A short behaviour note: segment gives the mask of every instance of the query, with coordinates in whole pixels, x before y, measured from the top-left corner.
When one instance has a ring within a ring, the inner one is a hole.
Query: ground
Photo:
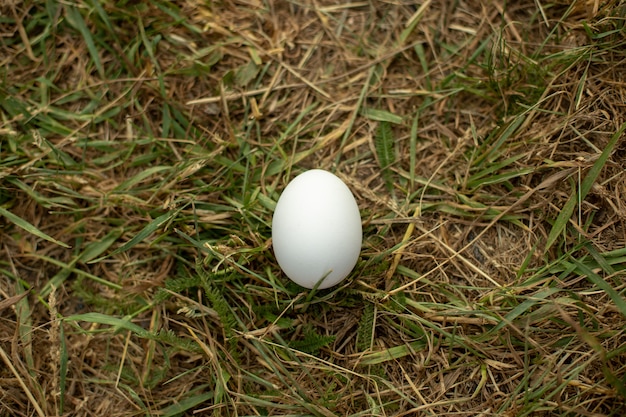
[[[626,414],[626,202],[626,6],[619,1],[387,1],[339,2],[322,0],[144,1],[8,1],[0,3],[0,358],[0,416],[179,416],[183,415],[400,416],[621,416]],[[271,218],[279,194],[294,176],[312,167],[331,170],[349,186],[359,204],[364,230],[361,256],[352,274],[336,288],[312,292],[290,282],[281,272],[271,250]]]

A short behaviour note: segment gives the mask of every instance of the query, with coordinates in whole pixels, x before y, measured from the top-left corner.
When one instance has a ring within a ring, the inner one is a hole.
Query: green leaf
[[[500,162],[489,165],[488,167],[470,176],[468,180],[468,187],[473,188],[477,188],[476,183],[480,180],[514,163],[525,156],[524,154],[519,154]]]
[[[240,87],[244,87],[248,85],[257,75],[259,71],[259,67],[253,62],[255,61],[251,61],[246,64],[238,68],[235,72],[235,83]]]
[[[180,209],[168,212],[158,217],[148,224],[138,233],[130,240],[114,251],[108,256],[112,256],[128,250],[136,245],[141,242],[149,236],[156,232],[159,228],[172,219],[180,212]],[[91,263],[96,263],[100,261],[107,256],[91,261]]]
[[[391,176],[391,172],[389,169],[395,162],[395,140],[390,123],[382,121],[379,125],[374,138],[376,152],[381,170],[381,173],[389,188],[393,187],[393,179]]]
[[[98,51],[91,33],[78,9],[66,3],[65,11],[66,9],[66,18],[68,23],[82,35],[90,55],[95,65],[99,75],[103,79],[105,79],[105,72],[99,56]]]
[[[0,214],[19,227],[34,235],[63,247],[66,248],[70,248],[70,246],[51,237],[38,229],[30,223],[7,210],[1,207],[0,208]]]
[[[374,365],[402,358],[412,354],[416,351],[420,351],[426,349],[427,343],[425,340],[417,340],[408,344],[395,346],[381,351],[377,351],[372,353],[364,354],[359,362],[360,365]]]
[[[549,288],[542,290],[531,296],[526,300],[514,308],[493,328],[488,332],[491,334],[495,333],[507,325],[512,324],[515,319],[531,309],[532,307],[541,302],[546,298],[560,291],[560,288]]]
[[[335,341],[335,335],[323,335],[317,332],[313,325],[309,324],[305,324],[303,327],[303,338],[301,339],[290,342],[290,347],[297,350],[314,355],[318,354],[320,349],[327,346]]]
[[[574,102],[576,111],[578,111],[580,107],[580,104],[584,94],[584,89],[585,91],[589,67],[587,67],[583,73],[578,83]]]
[[[23,116],[20,120],[30,120],[32,117],[32,113],[28,109],[26,105],[22,102],[8,93],[6,94],[3,92],[0,96],[0,106],[8,113],[14,118],[18,118],[19,116]]]
[[[140,326],[133,323],[127,318],[120,318],[95,312],[91,312],[89,313],[74,315],[64,318],[63,321],[84,322],[95,323],[107,325],[113,327],[117,330],[122,329],[128,330],[136,334],[141,337],[147,338],[151,338],[151,333]]]
[[[487,139],[483,145],[481,145],[480,152],[484,152],[473,162],[473,166],[480,166],[486,161],[491,161],[498,158],[499,154],[498,151],[503,144],[513,135],[526,119],[526,114],[524,113],[517,116],[511,121],[501,128],[493,132]]]
[[[626,129],[626,121],[614,134],[596,161],[583,180],[578,193],[573,193],[568,199],[558,216],[551,230],[546,243],[545,252],[551,247],[565,228],[573,213],[579,200],[582,201],[588,194],[618,141]]]
[[[614,275],[616,271],[611,265],[609,261],[601,254],[589,243],[584,245],[585,248],[596,262],[599,267],[608,275]]]
[[[366,80],[363,85],[360,92],[355,109],[351,114],[348,124],[348,126],[343,135],[342,138],[339,149],[343,150],[347,142],[349,137],[351,136],[353,127],[357,116],[360,112],[362,106],[369,91],[370,84],[376,70],[376,65],[370,67]],[[337,153],[335,160],[335,165],[338,165],[341,159],[343,151]]]
[[[410,179],[410,183],[412,187],[415,182],[415,176],[417,161],[417,135],[419,119],[419,113],[414,117],[410,132],[410,152],[409,159],[410,173],[409,171]]]
[[[363,108],[361,113],[365,117],[371,120],[382,122],[385,122],[397,124],[402,124],[404,119],[400,116],[384,110],[380,110],[371,108]]]
[[[122,234],[122,229],[112,229],[106,236],[101,239],[97,241],[91,242],[85,246],[84,250],[79,256],[79,260],[83,262],[88,263],[98,256],[105,252]]]
[[[33,255],[43,261],[59,267],[61,269],[55,276],[48,280],[38,294],[42,297],[47,297],[53,286],[59,288],[62,284],[70,275],[72,273],[85,277],[115,290],[121,290],[122,286],[87,272],[75,267],[76,263],[81,258],[77,257],[68,263],[62,262],[55,258],[50,257],[38,254]]]
[[[134,176],[127,179],[119,184],[113,191],[115,193],[127,191],[135,189],[137,184],[151,177],[164,172],[171,171],[172,167],[168,166],[152,166],[140,172]]]
[[[370,349],[372,346],[374,331],[376,310],[374,304],[370,302],[366,303],[359,321],[357,332],[357,347],[359,351],[364,351]]]
[[[404,45],[410,35],[415,29],[421,20],[426,10],[429,6],[432,1],[428,0],[422,3],[421,5],[408,21],[405,28],[400,35],[400,45]]]
[[[527,168],[505,172],[500,174],[484,177],[472,182],[473,183],[468,184],[468,188],[474,190],[487,185],[491,185],[509,181],[510,180],[515,178],[524,176],[533,172],[537,169],[533,167],[531,168]]]
[[[573,257],[571,259],[576,268],[575,271],[582,275],[586,276],[589,281],[590,281],[609,296],[624,317],[626,317],[626,300],[606,281],[589,267]]]
[[[67,383],[68,363],[69,357],[65,338],[64,327],[59,325],[60,335],[60,356],[59,379],[60,391],[59,402],[60,414],[63,414],[65,396]]]
[[[173,417],[180,416],[184,413],[197,406],[210,400],[214,398],[214,394],[211,390],[211,392],[206,392],[194,395],[184,399],[161,410],[160,415],[164,417]]]

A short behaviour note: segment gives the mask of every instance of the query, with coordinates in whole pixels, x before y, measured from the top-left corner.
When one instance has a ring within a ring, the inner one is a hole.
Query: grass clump
[[[135,4],[96,1],[59,3],[38,1],[0,5],[0,304],[1,416],[251,415],[456,415],[623,415],[626,411],[624,270],[626,266],[624,104],[624,7],[618,2],[495,2],[487,9],[479,1],[398,2],[152,1]],[[284,278],[271,253],[271,217],[282,188],[298,173],[311,168],[332,170],[351,187],[363,216],[364,240],[361,257],[350,278],[334,288],[310,293]]]

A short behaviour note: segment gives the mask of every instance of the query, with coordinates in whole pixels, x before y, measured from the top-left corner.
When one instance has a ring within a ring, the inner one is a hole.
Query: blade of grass
[[[409,166],[410,167],[409,178],[411,187],[412,189],[415,183],[415,179],[417,152],[417,135],[419,119],[419,113],[417,113],[414,118],[411,126],[410,135],[410,143]]]
[[[176,403],[171,405],[160,411],[159,415],[161,415],[164,417],[170,417],[179,416],[192,409],[208,401],[213,399],[214,395],[214,391],[210,391],[193,395],[183,399]],[[204,388],[208,388],[207,384]],[[198,389],[194,390],[198,392]]]
[[[545,251],[547,251],[555,242],[558,237],[563,231],[568,223],[574,211],[579,200],[584,200],[591,189],[602,169],[606,163],[612,151],[626,129],[626,121],[613,135],[601,154],[595,162],[592,167],[583,180],[578,193],[574,192],[566,202],[554,223],[546,242]]]
[[[531,296],[530,297],[507,313],[498,324],[489,331],[488,334],[493,334],[497,332],[507,325],[512,324],[515,319],[548,297],[560,291],[560,288],[547,288],[536,293]]]
[[[493,137],[488,139],[495,139],[495,143],[491,144],[491,140],[487,140],[481,147],[481,151],[485,150],[474,162],[474,166],[481,166],[484,162],[492,160],[497,154],[497,152],[506,141],[513,135],[526,119],[526,113],[522,113],[506,124],[506,126],[496,131]]]
[[[376,66],[371,66],[369,70],[367,76],[360,93],[357,102],[353,111],[351,115],[349,124],[343,135],[339,148],[340,152],[337,152],[337,157],[336,155],[334,166],[338,166],[342,155],[342,151],[346,144],[348,139],[352,133],[353,126],[359,113],[365,99],[367,95],[371,81],[376,69]]]
[[[424,13],[429,6],[432,0],[427,0],[422,4],[410,18],[407,23],[405,28],[403,30],[400,35],[399,44],[404,45],[406,41],[415,28],[421,20]]]
[[[13,223],[17,226],[36,236],[40,238],[56,244],[65,248],[70,248],[70,246],[64,243],[53,238],[36,228],[35,226],[4,208],[0,207],[0,215],[4,216],[8,220]]]
[[[122,329],[128,330],[143,338],[151,338],[152,336],[148,330],[146,330],[142,327],[131,322],[126,318],[120,318],[95,312],[73,315],[63,318],[63,321],[68,322],[84,322],[101,324],[110,326],[115,329],[115,331]]]
[[[522,154],[519,154],[500,162],[489,165],[488,167],[470,176],[468,180],[468,187],[472,188],[476,188],[476,186],[471,184],[503,168],[512,164],[526,155]]]
[[[392,123],[397,124],[402,124],[404,119],[400,116],[387,111],[371,108],[362,108],[361,115],[371,120],[375,121]]]
[[[60,356],[59,379],[59,387],[60,391],[59,406],[59,414],[64,415],[65,395],[67,389],[67,385],[68,363],[69,357],[68,353],[63,325],[59,325],[60,335]]]
[[[571,261],[576,266],[575,271],[582,275],[586,276],[589,281],[590,281],[609,296],[623,316],[626,317],[626,301],[608,282],[586,265],[577,259],[570,257]]]
[[[89,263],[91,261],[95,258],[103,253],[122,235],[123,231],[120,227],[112,230],[104,237],[97,241],[91,242],[86,245],[84,249],[78,257],[81,262]]]
[[[601,269],[608,275],[614,275],[616,271],[611,265],[608,260],[593,247],[592,244],[589,243],[584,245],[585,248],[596,262]]]
[[[125,191],[134,190],[137,184],[143,181],[148,178],[164,172],[171,171],[173,167],[167,166],[153,166],[141,171],[136,175],[132,177],[127,179],[118,185],[113,191],[113,192],[117,193]]]
[[[536,168],[532,167],[531,168],[527,168],[505,172],[503,173],[479,179],[475,181],[468,185],[471,190],[475,190],[484,186],[507,182],[512,179],[519,177],[525,176],[536,171]]]
[[[65,4],[66,16],[67,22],[80,33],[85,41],[87,48],[97,70],[99,75],[102,79],[106,79],[104,68],[101,61],[98,50],[91,33],[79,10],[71,4]]]
[[[397,359],[413,354],[413,352],[424,350],[427,346],[426,340],[418,340],[420,341],[415,341],[408,344],[395,346],[384,350],[365,354],[361,358],[358,364],[365,366],[378,364]]]
[[[83,262],[87,263],[104,252],[122,235],[122,229],[114,229],[108,233],[105,237],[97,241],[91,242],[86,245],[84,249],[79,255],[75,257],[67,264],[58,261],[57,265],[63,265],[61,270],[50,279],[46,283],[40,292],[40,297],[47,297],[53,287],[60,288],[64,281],[74,272],[80,274],[79,269],[75,267],[78,262]],[[83,275],[95,281],[114,288],[121,289],[117,284],[114,284],[95,276],[86,273]],[[46,260],[43,256],[41,259]]]
[[[32,316],[33,312],[28,297],[21,297],[15,304],[15,311],[17,319],[18,331],[24,359],[31,375],[35,369],[35,363],[33,353],[33,321]],[[28,294],[28,291],[20,281],[16,281],[14,286],[16,294],[20,296]]]
[[[393,190],[393,182],[392,173],[389,168],[396,163],[395,146],[395,140],[390,123],[385,121],[381,121],[374,137],[374,142],[376,153],[377,154],[381,173],[389,189]]]
[[[122,286],[116,283],[111,282],[107,280],[77,268],[67,263],[62,262],[56,259],[43,255],[36,254],[32,256],[44,261],[61,268],[66,269],[73,273],[83,276],[103,285],[117,290],[121,290]],[[59,281],[53,282],[45,285],[39,295],[42,297],[46,297],[53,286],[49,284],[56,284],[63,281]]]
[[[96,263],[108,257],[127,251],[157,231],[163,225],[177,216],[183,208],[182,207],[176,210],[170,211],[156,218],[145,226],[143,229],[127,242],[108,255],[91,261],[91,263]]]

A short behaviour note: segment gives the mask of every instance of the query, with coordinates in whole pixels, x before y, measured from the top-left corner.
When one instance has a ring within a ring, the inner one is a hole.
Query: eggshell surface
[[[290,279],[305,288],[314,288],[318,282],[323,279],[317,289],[331,288],[347,277],[354,267],[359,257],[362,241],[362,228],[359,210],[353,195],[345,183],[335,175],[325,170],[313,169],[300,174],[289,183],[278,200],[272,220],[272,233],[273,251],[280,267]]]

